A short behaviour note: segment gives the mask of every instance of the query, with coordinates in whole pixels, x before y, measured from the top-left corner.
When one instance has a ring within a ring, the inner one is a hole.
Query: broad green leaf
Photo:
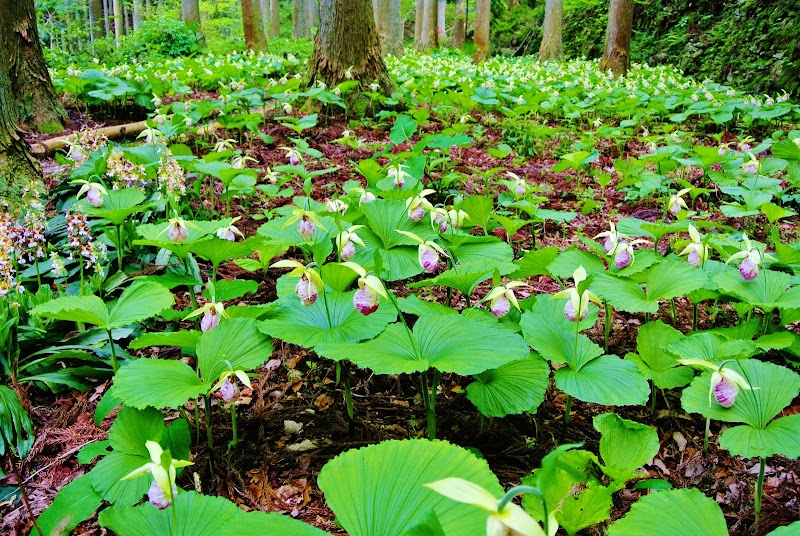
[[[354,291],[345,293],[339,292],[328,292],[321,296],[311,306],[304,306],[294,293],[280,300],[279,307],[266,319],[259,323],[259,328],[264,332],[287,342],[307,347],[312,347],[324,343],[354,343],[373,338],[383,331],[388,324],[396,319],[396,312],[393,305],[383,298],[377,311],[365,317],[353,305]]]
[[[135,283],[123,292],[119,299],[111,306],[107,324],[98,326],[107,329],[112,329],[138,322],[156,315],[165,309],[172,307],[174,303],[174,298],[171,292],[163,286],[156,283],[146,282],[142,283]]]
[[[574,272],[579,266],[583,266],[589,276],[604,272],[605,266],[602,260],[594,254],[582,250],[572,249],[568,249],[559,254],[548,266],[549,273],[559,278],[572,278]]]
[[[779,454],[793,458],[800,457],[800,414],[794,414],[785,417],[779,418],[771,422],[763,429],[759,429],[746,425],[737,426],[726,429],[719,437],[719,445],[728,450],[731,454],[747,458],[771,456],[775,454]]]
[[[180,361],[148,358],[142,358],[121,367],[115,376],[114,385],[114,395],[121,399],[126,406],[142,409],[149,407],[160,408],[180,408],[188,401],[208,391],[208,385],[203,384],[195,371],[188,365]]]
[[[182,330],[174,332],[153,332],[145,333],[132,341],[127,348],[132,349],[138,349],[156,346],[173,346],[194,349],[200,336],[201,332],[194,330]]]
[[[401,441],[393,440],[343,453],[326,464],[320,472],[318,483],[338,521],[350,536],[401,535],[424,520],[430,509],[434,510],[445,534],[452,535],[482,534],[486,527],[487,512],[473,506],[456,502],[423,486],[448,477],[458,477],[477,484],[499,498],[503,490],[486,463],[466,450],[443,441],[414,439]]]
[[[687,412],[700,414],[722,422],[744,423],[754,428],[762,430],[766,428],[768,423],[792,401],[800,391],[800,375],[790,369],[773,364],[752,359],[729,363],[725,367],[742,375],[751,386],[759,388],[750,390],[740,389],[734,405],[730,408],[724,408],[714,400],[709,405],[709,394],[711,374],[707,372],[694,379],[689,387],[684,390],[681,398],[682,406]]]
[[[643,405],[647,401],[650,391],[647,381],[638,370],[635,364],[621,359],[613,355],[603,355],[590,361],[577,370],[568,366],[558,369],[554,375],[555,385],[566,393],[580,400],[606,405]]]
[[[264,239],[247,240],[240,242],[232,242],[228,240],[219,238],[215,236],[212,236],[207,239],[189,243],[188,250],[198,256],[209,261],[215,266],[235,258],[246,257],[252,253],[254,245]]]
[[[0,456],[6,457],[6,450],[9,450],[9,458],[12,453],[23,460],[28,454],[35,440],[33,425],[29,415],[20,401],[15,391],[3,385],[0,385]]]
[[[754,305],[766,311],[770,311],[774,308],[796,308],[800,300],[800,284],[788,290],[793,278],[787,274],[770,270],[761,270],[755,279],[748,281],[735,272],[726,272],[718,276],[716,281],[722,291],[738,298],[744,302]]]
[[[503,275],[514,270],[512,263],[514,256],[512,248],[508,244],[493,236],[451,235],[445,235],[445,245],[457,262],[464,265],[481,263],[491,263],[496,265]]]
[[[86,296],[62,296],[34,307],[31,311],[32,315],[42,316],[59,320],[73,321],[102,326],[108,323],[109,314],[105,302],[100,298],[94,295]]]
[[[222,497],[200,495],[193,491],[184,491],[179,493],[174,505],[178,531],[175,535],[173,528],[173,508],[158,510],[148,502],[140,506],[116,506],[103,510],[99,517],[100,524],[120,536],[140,536],[144,534],[182,536],[219,536],[228,525],[236,526],[238,522],[245,514],[233,503]]]
[[[251,280],[241,280],[237,279],[227,280],[218,280],[214,287],[214,292],[213,296],[210,288],[206,288],[203,292],[203,297],[210,300],[213,299],[218,302],[232,300],[240,298],[248,294],[255,294],[258,290],[259,285],[257,281]]]
[[[329,536],[326,532],[286,515],[275,513],[267,513],[259,511],[251,511],[236,518],[235,522],[227,523],[215,536],[271,535],[282,536]]]
[[[566,363],[571,368],[578,370],[594,359],[603,354],[602,349],[583,334],[579,334],[576,341],[575,325],[566,320],[563,316],[557,312],[553,316],[554,306],[559,307],[558,301],[539,298],[534,305],[534,309],[523,314],[520,323],[524,337],[541,356],[550,361],[557,363]]]
[[[653,428],[630,420],[624,419],[613,413],[606,413],[593,418],[594,427],[601,433],[600,444],[599,448],[601,457],[608,470],[607,474],[615,479],[621,476],[626,479],[636,470],[653,458],[658,453],[660,446],[658,434]],[[624,485],[623,481],[620,486]]]
[[[482,414],[488,417],[503,417],[510,414],[518,414],[526,412],[534,412],[542,402],[549,383],[550,368],[547,363],[535,353],[531,353],[530,357],[511,362],[496,369],[487,371],[475,376],[475,381],[467,385],[467,397],[478,409]]]
[[[109,190],[108,195],[104,196],[102,205],[99,207],[95,207],[90,204],[84,199],[78,203],[87,215],[104,219],[115,225],[121,225],[127,220],[129,216],[146,208],[148,205],[140,205],[145,199],[144,192],[136,188],[125,188],[116,190]]]
[[[95,441],[86,445],[78,452],[77,457],[78,463],[83,464],[89,464],[96,458],[107,455],[110,444],[110,440],[102,440],[98,441]]]
[[[568,493],[560,502],[560,510],[556,515],[556,519],[561,527],[569,534],[575,534],[587,527],[601,523],[609,519],[611,514],[610,510],[613,504],[612,499],[613,490],[598,484],[592,483],[580,492],[575,494]]]
[[[367,227],[380,241],[384,249],[390,249],[396,246],[403,245],[414,246],[415,254],[417,243],[400,233],[395,231],[399,230],[412,232],[424,239],[431,234],[431,228],[427,217],[418,222],[413,222],[409,219],[405,201],[385,199],[379,199],[370,203],[362,205],[360,208],[365,218]],[[361,235],[362,231],[358,231],[359,236],[365,238]]]
[[[499,270],[502,275],[513,271],[516,267],[509,263],[496,263],[487,259],[480,263],[474,262],[458,265],[432,278],[408,284],[408,288],[419,288],[437,286],[442,286],[458,290],[465,297],[469,298],[476,287],[482,282],[491,278],[495,270]]]
[[[357,246],[355,254],[351,261],[359,264],[367,270],[376,271],[375,254],[379,255],[381,263],[381,279],[388,281],[393,281],[410,278],[423,272],[418,259],[418,247],[409,245],[396,245],[386,249],[378,236],[368,229],[362,229],[357,232],[364,242],[366,247]]]
[[[519,259],[514,262],[518,265],[518,269],[509,276],[518,279],[541,275],[549,275],[548,266],[555,260],[558,255],[558,248],[556,245],[541,249],[528,251]]]
[[[481,226],[485,232],[488,232],[487,226],[494,209],[494,201],[491,197],[479,195],[471,195],[464,198],[461,208],[469,215],[470,219],[473,224]]]
[[[650,536],[728,536],[727,525],[722,511],[715,501],[705,496],[700,490],[691,488],[662,491],[644,496],[634,503],[629,513],[609,527],[608,532],[609,536],[641,536],[646,534]]]
[[[628,354],[625,358],[635,362],[645,377],[653,381],[656,386],[661,389],[668,389],[685,386],[690,382],[694,375],[691,368],[680,366],[675,357],[666,351],[667,347],[684,337],[681,332],[659,320],[647,323],[639,328],[637,338],[637,348],[638,354]]]
[[[50,536],[67,536],[80,523],[91,516],[102,503],[102,497],[93,489],[89,474],[84,474],[71,482],[61,489],[48,507],[37,517],[37,524],[44,534]]]
[[[396,119],[391,129],[389,138],[392,143],[399,144],[404,142],[413,136],[417,128],[417,122],[408,115],[404,114],[400,114]]]
[[[427,315],[418,319],[410,334],[402,324],[392,324],[376,338],[359,344],[322,344],[316,347],[317,354],[336,360],[348,359],[361,367],[369,368],[379,374],[397,374],[424,371],[434,368],[443,372],[453,372],[464,375],[479,373],[528,356],[529,350],[522,337],[497,325],[493,326],[485,322],[468,320],[459,315]]]
[[[350,268],[338,263],[326,263],[320,269],[320,275],[325,284],[326,288],[339,292],[346,292],[359,276]],[[294,294],[294,286],[297,280],[293,280],[292,294]],[[279,295],[283,297],[284,293]]]
[[[236,318],[221,322],[217,327],[202,334],[199,339],[196,348],[198,364],[198,368],[207,388],[217,381],[222,372],[240,370],[252,370],[267,362],[273,350],[272,341],[258,330],[258,322],[252,319]]]
[[[766,535],[768,536],[796,536],[800,535],[800,521],[798,521],[786,526],[780,527],[771,532]]]
[[[398,298],[398,304],[402,312],[420,317],[427,315],[440,315],[442,314],[457,315],[457,311],[440,303],[420,299],[416,294],[410,294],[407,298]]]

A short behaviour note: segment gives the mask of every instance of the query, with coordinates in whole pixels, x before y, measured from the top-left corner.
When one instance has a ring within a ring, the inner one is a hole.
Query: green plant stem
[[[675,302],[675,301],[674,297],[671,301],[671,309],[673,325],[677,325],[677,314]]]
[[[345,403],[347,415],[351,422],[354,420],[354,413],[352,397],[350,369],[349,362],[345,361],[342,364],[341,370],[343,378]]]
[[[39,526],[31,508],[28,496],[24,486],[24,482],[20,476],[17,467],[13,460],[9,460],[12,471],[17,481],[20,492],[26,509],[31,520],[39,535],[40,536],[44,536],[44,534]]]
[[[323,302],[324,310],[325,308],[326,317],[328,324],[328,330],[333,328],[330,315],[329,309],[324,282],[323,281],[322,288],[317,291],[322,294]]]
[[[42,285],[40,270],[39,265],[38,258],[34,258],[34,264],[36,272],[37,278],[37,283],[40,288]]]
[[[235,445],[238,444],[238,439],[237,416],[236,406],[233,402],[230,406],[231,419],[232,433],[232,438],[231,445]]]
[[[567,395],[567,399],[566,401],[564,415],[563,419],[565,427],[569,425],[571,408],[573,399],[572,395]]]
[[[194,412],[195,440],[195,444],[199,445],[200,441],[200,435],[199,412],[199,402],[197,398],[195,398],[194,403]]]
[[[759,457],[759,472],[756,483],[755,498],[754,497],[755,505],[755,518],[757,524],[760,519],[762,504],[763,484],[764,480],[766,460],[765,457]]]
[[[107,332],[110,347],[111,351],[111,363],[113,371],[115,372],[119,369],[118,364],[117,357],[115,349],[114,342],[111,330],[106,330]]]
[[[175,503],[176,498],[172,488],[172,482],[170,482],[170,499],[171,503],[170,507],[173,527],[173,532],[175,536],[179,536],[178,526],[178,522],[177,511]]]
[[[511,500],[519,494],[531,494],[537,497],[541,503],[543,514],[543,523],[544,534],[549,534],[548,517],[548,511],[545,497],[539,489],[533,486],[521,485],[520,486],[516,486],[508,490],[499,501],[497,509],[498,513],[502,512]]]
[[[698,309],[698,305],[693,303],[692,329],[692,331],[696,331],[697,329]]]
[[[604,300],[605,317],[604,320],[604,352],[608,354],[609,346],[609,342],[610,330],[612,318],[612,309],[606,300]]]
[[[123,273],[123,245],[122,230],[122,226],[118,224],[117,226],[116,224],[117,252],[118,270]]]
[[[427,371],[422,372],[423,381],[425,389],[423,396],[428,399],[426,410],[427,424],[428,439],[436,439],[437,431],[435,408],[435,403],[440,374],[436,369],[433,369],[432,382],[428,388],[428,376]]]
[[[206,426],[207,444],[209,449],[213,454],[213,436],[211,424],[211,401],[209,395],[204,395],[205,415]]]
[[[711,418],[707,416],[706,421],[704,437],[703,446],[703,451],[704,453],[708,451],[709,440],[710,432],[710,426]]]
[[[656,398],[657,392],[656,387],[653,381],[651,379],[651,406],[650,411],[651,409],[651,415],[655,415],[656,403]]]

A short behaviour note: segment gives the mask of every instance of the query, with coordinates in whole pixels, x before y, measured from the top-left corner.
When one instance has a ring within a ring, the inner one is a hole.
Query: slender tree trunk
[[[266,38],[260,4],[258,0],[241,0],[243,25],[245,45],[248,49],[259,51],[266,51],[267,47]]]
[[[546,0],[545,15],[543,27],[543,36],[539,51],[538,60],[543,61],[559,60],[563,59],[562,30],[562,21],[563,5],[562,0]]]
[[[381,47],[384,54],[391,54],[395,56],[403,56],[403,28],[402,19],[400,13],[400,0],[373,0],[377,7],[375,11],[376,25],[381,41]]]
[[[128,3],[126,0],[122,0],[122,7],[124,31],[125,35],[129,34],[131,30],[130,19],[129,14]]]
[[[422,23],[420,40],[417,45],[417,48],[422,51],[428,50],[437,46],[437,36],[436,31],[437,25],[436,21],[437,17],[437,0],[424,0]]]
[[[610,4],[604,54],[600,64],[601,70],[609,70],[617,76],[625,75],[630,67],[630,52],[633,16],[633,0],[611,0]]]
[[[293,37],[295,39],[310,36],[312,23],[308,19],[308,12],[305,0],[293,0],[292,5]]]
[[[415,32],[414,43],[417,48],[421,48],[420,47],[422,36],[422,30],[424,15],[425,4],[425,0],[415,0]]]
[[[54,132],[62,129],[67,116],[55,93],[43,55],[36,23],[34,0],[0,0],[0,18],[7,20],[12,30],[8,36],[2,54],[8,62],[8,76],[10,80],[11,95],[16,101],[16,115],[27,125],[41,132]]]
[[[261,13],[263,26],[264,26],[265,36],[268,36],[269,30],[269,21],[270,11],[269,0],[258,0]]]
[[[105,37],[108,38],[111,36],[111,19],[110,15],[111,11],[111,0],[103,0],[103,18],[105,33]]]
[[[133,0],[133,29],[137,30],[141,27],[143,20],[143,0]]]
[[[20,40],[27,41],[32,38],[31,44],[41,51],[35,24],[35,18],[30,18],[24,27],[17,24],[32,12],[33,1],[0,0],[0,48],[3,52],[0,56],[0,199],[9,203],[7,210],[13,211],[19,207],[17,202],[22,196],[22,188],[27,186],[31,181],[40,180],[41,176],[36,161],[30,156],[28,147],[17,125],[17,106],[14,92],[16,67],[23,60],[20,56]],[[23,11],[30,7],[31,12]],[[29,21],[33,21],[32,29]]]
[[[320,26],[314,41],[314,49],[305,81],[309,86],[321,80],[331,87],[349,78],[359,81],[362,89],[368,88],[370,84],[377,83],[384,92],[391,91],[392,85],[386,67],[381,56],[380,41],[374,22],[371,0],[320,0]]]
[[[478,63],[482,62],[488,58],[490,51],[489,36],[490,26],[491,4],[491,0],[476,0],[475,9],[474,43],[477,48],[473,56],[474,61]]]
[[[319,4],[317,0],[305,0],[306,18],[308,22],[308,32],[309,36],[312,36],[312,29],[319,26]]]
[[[270,38],[276,38],[280,37],[280,0],[269,0],[270,4],[270,30],[269,34]]]
[[[119,47],[121,38],[124,34],[124,29],[123,12],[121,2],[121,0],[112,0],[113,9],[114,25],[114,31],[116,46]]]
[[[446,41],[445,15],[446,5],[446,0],[438,0],[437,7],[437,43],[442,46]]]
[[[195,30],[200,36],[201,43],[204,44],[205,40],[202,32],[199,0],[181,0],[182,19],[186,25],[193,25]]]
[[[456,0],[455,9],[454,28],[453,33],[452,46],[459,48],[464,46],[466,39],[466,5],[465,0]]]

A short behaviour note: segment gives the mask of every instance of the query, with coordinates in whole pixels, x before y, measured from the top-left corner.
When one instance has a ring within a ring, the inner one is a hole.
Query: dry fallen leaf
[[[306,439],[298,443],[293,444],[286,446],[286,449],[292,452],[304,452],[318,448],[318,442]]]
[[[335,403],[335,399],[329,395],[323,394],[315,399],[314,404],[320,411],[323,411]]]

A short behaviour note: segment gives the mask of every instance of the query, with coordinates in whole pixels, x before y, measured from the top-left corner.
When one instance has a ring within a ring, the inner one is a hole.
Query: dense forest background
[[[696,77],[736,83],[738,87],[753,93],[784,91],[796,96],[800,89],[800,0],[661,0],[635,2],[633,39],[631,54],[633,61],[654,64],[669,63]],[[48,62],[53,66],[62,66],[83,54],[107,63],[125,63],[133,57],[157,59],[161,56],[175,57],[200,52],[202,43],[181,22],[181,2],[174,0],[151,1],[145,4],[145,22],[140,29],[125,36],[117,48],[113,38],[89,40],[90,29],[82,16],[86,2],[48,0],[37,4],[42,38],[49,49]],[[491,43],[494,54],[535,54],[541,40],[545,0],[492,0]],[[563,39],[566,58],[601,57],[608,14],[607,3],[601,0],[564,0]],[[203,31],[208,51],[225,53],[244,49],[240,3],[234,0],[200,1]],[[311,53],[310,38],[293,39],[292,1],[281,2],[280,39],[270,39],[270,51],[276,53]],[[403,0],[401,6],[407,43],[413,40],[415,9],[414,0]],[[455,3],[447,2],[447,31],[451,32]],[[475,5],[468,1],[468,43],[470,38]],[[70,55],[60,54],[62,49],[68,50]],[[130,7],[127,20],[133,18]]]

